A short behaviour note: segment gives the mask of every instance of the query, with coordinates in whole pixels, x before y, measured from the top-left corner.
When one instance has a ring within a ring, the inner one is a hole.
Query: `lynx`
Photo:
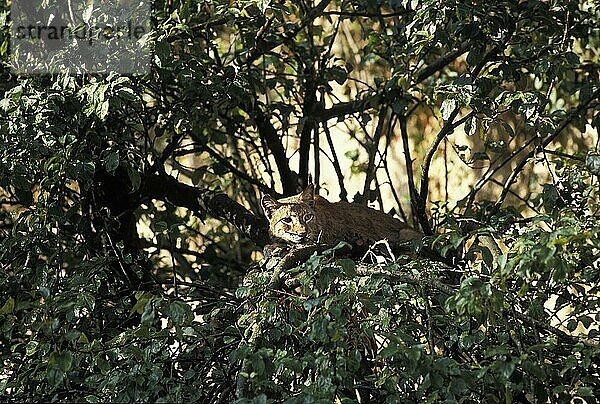
[[[287,243],[304,245],[311,244],[334,244],[341,241],[364,243],[369,243],[385,239],[392,243],[423,237],[423,235],[399,220],[385,213],[357,204],[345,202],[332,203],[320,196],[315,194],[313,185],[309,185],[303,192],[294,196],[277,200],[266,194],[262,199],[262,207],[269,221],[269,227],[270,235]]]

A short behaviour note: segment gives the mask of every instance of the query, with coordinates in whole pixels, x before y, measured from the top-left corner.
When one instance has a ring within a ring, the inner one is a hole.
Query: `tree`
[[[598,211],[599,42],[599,7],[592,1],[502,1],[491,4],[468,1],[361,1],[275,2],[157,1],[153,14],[156,24],[148,39],[154,47],[152,74],[128,77],[116,74],[16,76],[9,71],[7,3],[2,4],[0,132],[0,267],[0,313],[3,369],[0,384],[3,396],[17,401],[242,400],[388,400],[564,400],[599,395],[598,302],[600,231]],[[259,206],[260,195],[291,196],[307,184],[310,175],[322,193],[393,211],[422,230],[441,253],[464,250],[458,270],[420,258],[404,258],[383,268],[359,262],[332,248],[294,268],[257,267],[258,252],[269,240]]]

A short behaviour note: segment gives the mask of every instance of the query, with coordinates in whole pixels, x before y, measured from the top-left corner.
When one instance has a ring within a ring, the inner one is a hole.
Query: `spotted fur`
[[[314,193],[314,187],[310,185],[298,195],[278,200],[266,195],[262,199],[262,206],[269,223],[269,228],[271,236],[291,244],[332,244],[342,241],[369,243],[385,239],[393,243],[422,237],[423,235],[399,220],[382,212],[358,204],[343,202],[332,203]]]

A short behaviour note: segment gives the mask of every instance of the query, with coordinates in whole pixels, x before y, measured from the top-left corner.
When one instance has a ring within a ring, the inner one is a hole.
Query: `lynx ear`
[[[281,203],[269,195],[264,195],[262,198],[261,203],[262,207],[267,218],[270,219],[275,211],[276,210],[281,206]]]
[[[314,190],[314,186],[311,182],[302,192],[300,195],[300,200],[304,203],[312,207],[314,204],[314,196],[315,198]]]

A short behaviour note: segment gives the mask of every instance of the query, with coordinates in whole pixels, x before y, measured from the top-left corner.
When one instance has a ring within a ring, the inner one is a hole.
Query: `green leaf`
[[[592,388],[590,387],[584,386],[586,387],[579,387],[577,390],[577,396],[584,397],[594,397],[594,393]]]
[[[70,370],[72,365],[72,355],[70,351],[65,351],[58,353],[55,357],[56,363],[61,370],[65,372]]]
[[[11,297],[10,296],[0,310],[0,315],[5,314],[12,313],[14,309],[15,305],[15,300]]]
[[[111,369],[111,365],[110,364],[105,358],[103,354],[99,354],[94,358],[94,362],[97,367],[99,368],[100,372],[104,375],[108,374]]]
[[[146,305],[153,295],[149,292],[138,292],[134,295],[137,300],[136,304],[134,305],[130,311],[130,315],[137,311],[138,314],[142,314]]]
[[[257,0],[256,3],[258,7],[262,14],[264,14],[267,9],[268,9],[271,2],[270,0]]]
[[[595,321],[591,316],[582,316],[584,317],[580,317],[579,320],[583,325],[585,328],[589,328]]]
[[[515,363],[512,361],[497,361],[494,363],[496,366],[496,368],[505,380],[508,380],[514,371],[515,367]]]
[[[153,224],[153,228],[154,232],[159,233],[163,233],[167,232],[169,228],[167,223],[163,221],[158,221],[154,223]]]
[[[38,291],[44,298],[48,298],[50,294],[49,288],[40,286],[39,288],[38,286]]]
[[[94,4],[92,3],[88,4],[83,10],[81,14],[81,16],[83,20],[86,24],[89,24],[94,10]]]
[[[543,205],[546,212],[552,212],[555,208],[560,207],[556,204],[559,200],[560,196],[557,190],[554,185],[550,184],[546,184],[543,186],[542,197]]]
[[[171,48],[170,44],[166,41],[161,41],[156,44],[155,49],[155,53],[156,57],[155,60],[158,67],[163,68],[171,63]]]
[[[259,356],[255,356],[252,360],[252,367],[254,371],[258,376],[262,376],[264,374],[266,366],[264,360]]]
[[[338,260],[338,263],[343,270],[346,275],[350,277],[356,276],[356,264],[353,260],[349,259],[342,259]]]
[[[359,157],[359,153],[358,149],[354,149],[346,151],[344,155],[348,158],[353,161],[357,161]]]
[[[389,345],[380,350],[377,356],[379,358],[383,359],[390,358],[395,355],[398,351],[398,350],[397,346],[393,345]]]
[[[54,387],[54,386],[58,386],[63,381],[64,377],[64,372],[57,366],[52,366],[47,370],[46,375],[46,377],[50,385]]]
[[[343,85],[346,81],[347,79],[347,74],[346,70],[340,67],[334,67],[329,70],[333,78],[339,85]]]
[[[77,330],[69,330],[64,336],[64,338],[68,341],[73,341],[79,338],[81,333]]]
[[[457,108],[458,104],[456,99],[452,98],[446,98],[443,102],[441,106],[440,111],[442,115],[443,120],[446,121],[449,119],[453,111]]]
[[[181,301],[175,301],[168,305],[168,309],[166,314],[172,319],[175,324],[182,324],[191,319],[191,310],[189,306],[185,303]]]
[[[477,121],[475,116],[471,116],[465,123],[465,132],[468,136],[472,136],[476,134],[477,132]]]
[[[154,305],[152,300],[151,300],[145,305],[141,318],[141,323],[153,322],[156,314]]]
[[[141,178],[140,174],[136,169],[131,166],[128,166],[127,170],[131,185],[131,191],[132,193],[138,190],[140,186],[141,182]]]
[[[599,176],[600,176],[600,155],[591,153],[589,153],[586,157],[585,162],[586,166],[592,174]]]
[[[98,116],[101,120],[105,120],[109,110],[109,100],[104,100],[100,105],[99,111],[98,112]]]
[[[495,257],[494,262],[494,269],[498,270],[501,274],[505,274],[504,269],[505,271],[507,261],[508,259],[507,255],[504,254],[500,254]]]
[[[241,299],[243,299],[247,297],[252,289],[251,287],[238,287],[235,292],[236,298]]]
[[[28,342],[25,348],[26,348],[26,356],[30,356],[36,353],[39,343],[38,341],[31,341],[29,342]]]
[[[119,157],[119,151],[110,151],[104,160],[104,166],[108,173],[113,174],[114,174],[119,165],[120,160]]]
[[[79,336],[78,343],[81,344],[88,344],[89,342],[89,341],[85,333],[81,333]]]

